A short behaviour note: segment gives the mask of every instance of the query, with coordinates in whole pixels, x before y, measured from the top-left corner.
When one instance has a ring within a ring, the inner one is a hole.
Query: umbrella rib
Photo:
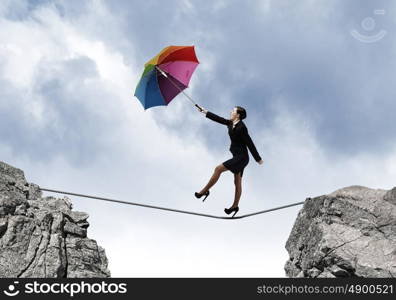
[[[192,98],[188,95],[181,89],[180,88],[180,87],[175,84],[163,70],[157,66],[155,66],[161,73],[162,74],[179,90],[181,92],[194,104],[196,104]]]
[[[46,191],[54,193],[64,194],[71,195],[99,200],[118,203],[143,207],[162,210],[171,211],[173,212],[194,215],[204,217],[219,219],[226,219],[230,220],[235,219],[240,219],[252,216],[286,208],[298,205],[304,204],[304,202],[298,202],[286,205],[256,212],[240,216],[232,217],[224,217],[194,212],[176,209],[151,205],[144,204],[113,199],[95,196],[76,193],[72,192],[62,191],[51,189],[38,187],[42,191]]]

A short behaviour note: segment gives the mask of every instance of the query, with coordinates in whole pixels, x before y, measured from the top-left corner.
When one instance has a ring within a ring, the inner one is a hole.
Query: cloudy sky
[[[177,96],[169,106],[155,107],[145,111],[133,94],[145,62],[167,45],[194,45],[200,63],[186,92],[208,110],[227,118],[234,105],[246,107],[248,116],[245,122],[265,164],[257,165],[252,156],[243,176],[243,188],[239,215],[301,201],[308,197],[320,196],[349,185],[362,185],[374,188],[389,189],[395,186],[396,166],[395,94],[396,74],[395,1],[336,0],[188,1],[85,1],[1,0],[0,5],[0,160],[24,170],[27,180],[44,187],[224,216],[223,209],[232,205],[234,193],[233,174],[224,172],[204,204],[192,195],[207,183],[215,166],[230,158],[229,139],[226,128],[205,118],[183,95]],[[283,268],[288,256],[284,247],[301,205],[236,221],[218,220],[72,197],[75,210],[88,211],[90,224],[88,235],[105,248],[112,277],[285,277]]]

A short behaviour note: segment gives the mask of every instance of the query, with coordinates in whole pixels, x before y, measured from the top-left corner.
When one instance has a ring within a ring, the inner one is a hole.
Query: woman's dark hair
[[[247,114],[246,115],[246,111],[243,107],[239,106],[236,106],[237,110],[238,115],[239,113],[240,119],[241,120],[242,120],[246,118]]]

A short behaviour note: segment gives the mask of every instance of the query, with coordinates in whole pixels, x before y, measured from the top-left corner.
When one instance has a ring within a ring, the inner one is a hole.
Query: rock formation
[[[286,244],[286,248],[290,257],[284,267],[287,277],[396,277],[396,188],[389,191],[376,189],[371,189],[360,186],[352,186],[335,191],[331,194],[307,199],[299,213]]]
[[[48,277],[63,278],[110,277],[110,273],[107,268],[108,264],[104,249],[97,245],[96,241],[87,237],[87,229],[89,225],[87,221],[88,214],[72,210],[72,203],[68,198],[42,197],[41,191],[37,185],[26,182],[24,172],[0,161],[0,277]]]

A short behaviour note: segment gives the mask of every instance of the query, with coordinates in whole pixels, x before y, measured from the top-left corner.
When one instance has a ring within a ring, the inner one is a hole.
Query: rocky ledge
[[[389,190],[372,189],[361,186],[351,186],[336,191],[330,194],[307,199],[299,213],[286,244],[286,248],[289,254],[289,258],[284,267],[287,277],[396,277],[396,188]]]
[[[72,204],[69,198],[42,197],[39,186],[26,182],[24,172],[0,161],[0,277],[32,277],[65,278],[110,277],[110,273],[108,269],[108,261],[103,248],[97,245],[96,241],[87,237],[88,220],[88,214],[72,210]]]

